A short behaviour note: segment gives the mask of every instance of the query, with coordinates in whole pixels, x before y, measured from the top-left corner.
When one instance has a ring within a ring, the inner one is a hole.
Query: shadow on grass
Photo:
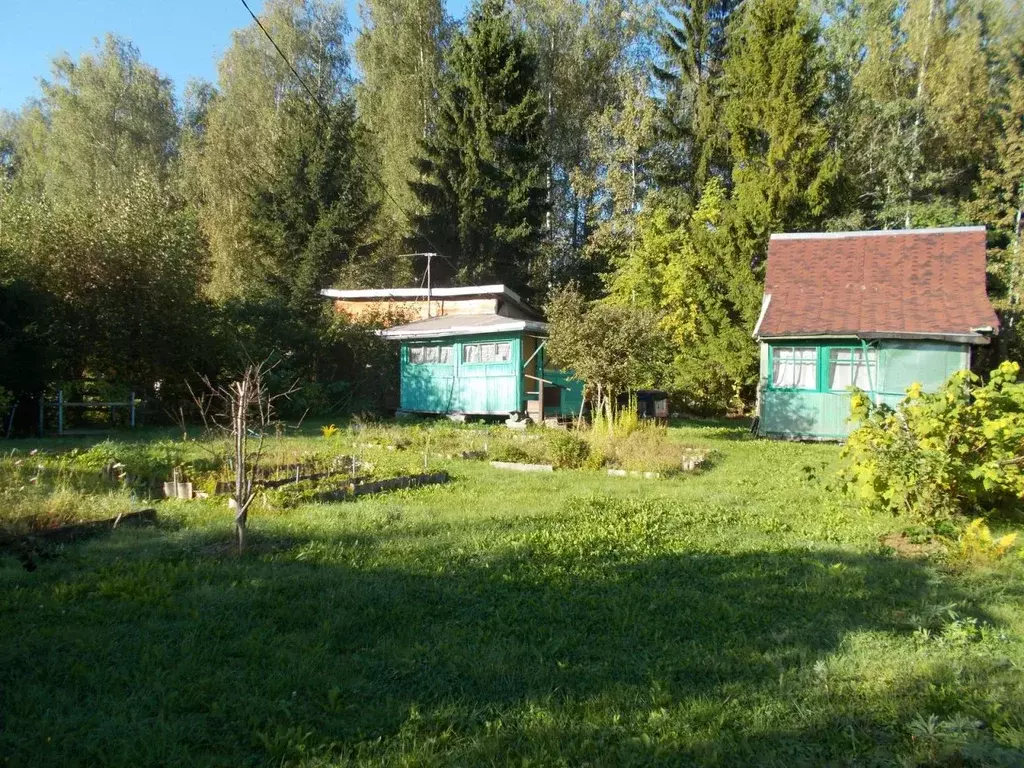
[[[606,541],[560,539],[539,529],[498,551],[408,550],[400,530],[317,539],[254,537],[254,551],[243,557],[201,550],[205,539],[167,542],[159,530],[92,544],[76,567],[52,574],[25,574],[7,585],[8,572],[0,568],[0,615],[4,615],[0,751],[25,764],[274,764],[315,759],[472,765],[530,760],[544,764],[828,764],[858,753],[849,739],[871,741],[874,749],[897,749],[900,735],[847,701],[848,715],[784,714],[822,684],[815,665],[857,631],[910,634],[926,606],[955,603],[961,596],[936,585],[919,562],[838,552],[646,553]],[[777,719],[797,725],[779,730]]]
[[[697,430],[700,438],[731,441],[752,440],[755,436],[751,431],[751,418],[710,418],[684,417],[670,420],[669,427],[676,428]]]

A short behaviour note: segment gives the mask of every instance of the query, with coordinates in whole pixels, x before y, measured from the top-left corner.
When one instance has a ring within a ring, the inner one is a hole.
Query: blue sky
[[[51,59],[64,51],[75,57],[92,48],[95,40],[109,31],[131,39],[139,48],[145,61],[173,80],[179,95],[189,77],[215,78],[215,63],[230,42],[231,31],[251,21],[240,0],[2,0],[3,10],[0,23],[0,109],[18,110],[27,99],[38,95],[38,77],[49,75]],[[466,0],[448,0],[449,12],[461,17],[467,4]],[[357,25],[357,0],[345,0],[350,24]],[[250,7],[258,14],[263,0],[249,0]]]

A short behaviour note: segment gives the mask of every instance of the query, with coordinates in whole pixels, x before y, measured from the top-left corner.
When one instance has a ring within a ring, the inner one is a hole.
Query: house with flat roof
[[[934,391],[955,371],[970,367],[973,348],[988,344],[1000,325],[986,293],[986,230],[981,226],[933,229],[777,234],[770,238],[762,308],[753,334],[760,346],[760,373],[757,408],[759,434],[814,439],[843,439],[849,434],[850,388],[865,390],[875,402],[896,406],[912,383],[920,383],[925,391]]]
[[[568,417],[579,412],[582,405],[582,386],[567,373],[550,364],[545,354],[548,326],[540,313],[504,284],[445,288],[400,288],[347,290],[325,289],[320,293],[334,302],[335,310],[360,320],[371,316],[398,318],[398,323],[379,331],[383,337],[398,342],[400,358],[400,409],[408,413],[478,416],[528,417],[537,422],[546,417]]]

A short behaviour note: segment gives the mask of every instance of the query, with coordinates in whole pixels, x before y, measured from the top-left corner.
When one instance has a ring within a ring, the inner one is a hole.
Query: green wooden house
[[[321,293],[335,300],[336,310],[357,318],[369,312],[410,320],[382,330],[380,335],[400,343],[400,410],[406,413],[512,417],[513,421],[528,416],[535,421],[551,417],[568,417],[579,413],[582,403],[582,385],[548,363],[545,352],[548,327],[539,312],[528,305],[514,291],[502,285],[447,288],[360,290],[347,291],[327,290]]]
[[[985,227],[955,228],[834,233],[776,234],[770,238],[762,309],[753,334],[760,346],[760,374],[757,403],[758,430],[761,435],[833,440],[846,438],[853,426],[849,421],[851,387],[863,389],[878,403],[897,405],[911,384],[920,383],[926,391],[935,391],[952,372],[970,367],[974,348],[988,344],[999,323],[986,294]]]

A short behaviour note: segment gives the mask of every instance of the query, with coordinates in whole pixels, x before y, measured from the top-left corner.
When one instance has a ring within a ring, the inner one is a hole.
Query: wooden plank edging
[[[554,472],[554,465],[544,464],[533,464],[512,462],[490,461],[492,467],[499,469],[527,472]]]
[[[447,472],[442,471],[435,473],[427,473],[356,484],[350,484],[343,488],[324,492],[316,495],[314,500],[322,502],[340,501],[361,496],[385,492],[398,489],[418,487],[426,485],[441,484],[448,482],[451,478]]]
[[[49,529],[44,529],[20,536],[0,537],[0,547],[22,546],[34,543],[64,543],[91,536],[124,525],[136,525],[156,522],[157,512],[152,507],[138,511],[126,513],[115,518],[71,524]]]

